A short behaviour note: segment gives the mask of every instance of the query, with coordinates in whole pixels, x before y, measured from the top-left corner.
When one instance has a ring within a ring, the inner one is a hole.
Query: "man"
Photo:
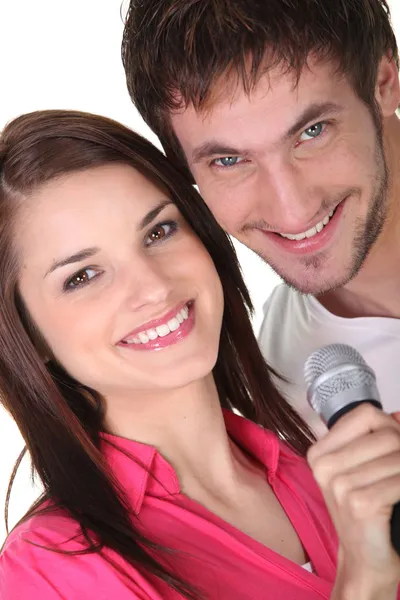
[[[397,48],[385,0],[292,1],[272,0],[132,0],[123,40],[123,57],[130,94],[142,116],[159,137],[167,154],[196,184],[221,226],[267,261],[285,282],[269,297],[259,341],[270,364],[288,380],[280,384],[284,392],[318,434],[325,426],[306,403],[303,369],[307,356],[319,347],[336,341],[356,346],[376,373],[385,410],[400,410],[400,375],[395,368],[400,362],[400,123],[395,113],[400,101]]]

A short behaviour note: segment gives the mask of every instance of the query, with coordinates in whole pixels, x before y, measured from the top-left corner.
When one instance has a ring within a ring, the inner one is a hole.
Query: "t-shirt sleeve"
[[[263,304],[262,309],[263,313],[263,317],[265,318],[276,294],[276,291],[278,286],[275,288],[274,288]]]
[[[274,288],[266,300],[263,305],[263,317],[257,337],[262,351],[268,361],[273,353],[270,349],[274,347],[275,338],[281,336],[282,320],[283,317],[282,312],[282,293],[283,283]]]

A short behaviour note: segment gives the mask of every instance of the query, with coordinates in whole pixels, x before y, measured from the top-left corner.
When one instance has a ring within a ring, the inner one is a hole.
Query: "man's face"
[[[317,294],[345,284],[356,274],[381,230],[386,212],[387,175],[381,139],[369,109],[356,95],[347,79],[336,72],[332,64],[314,62],[304,69],[296,86],[291,73],[285,73],[278,67],[262,77],[252,93],[248,96],[240,86],[233,94],[215,90],[216,100],[207,111],[196,111],[192,106],[171,115],[172,126],[181,144],[202,195],[221,226],[267,261],[288,284],[305,293]]]

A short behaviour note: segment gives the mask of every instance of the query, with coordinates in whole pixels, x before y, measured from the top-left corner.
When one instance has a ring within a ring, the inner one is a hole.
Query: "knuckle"
[[[327,485],[332,476],[333,469],[332,460],[331,456],[319,456],[314,459],[311,466],[314,477],[319,484],[323,487]]]
[[[308,449],[307,454],[307,461],[310,467],[313,468],[317,459],[319,454],[318,453],[317,445],[315,444]]]
[[[400,450],[400,433],[395,429],[391,427],[383,429],[380,433],[386,448],[389,450]]]
[[[360,489],[353,489],[347,491],[346,498],[346,502],[347,508],[351,516],[355,518],[360,519],[367,517],[369,515],[371,506],[371,500],[366,490]]]
[[[366,438],[366,442],[368,446],[370,454],[375,451],[377,458],[385,455],[397,453],[400,451],[400,432],[393,428],[389,427],[386,427],[369,434]]]
[[[331,486],[332,492],[337,503],[342,503],[346,497],[349,491],[351,484],[349,476],[341,473],[334,476],[331,481]]]

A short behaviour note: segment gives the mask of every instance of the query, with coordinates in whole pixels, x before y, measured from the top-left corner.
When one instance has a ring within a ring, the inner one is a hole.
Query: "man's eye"
[[[326,124],[321,122],[312,125],[304,131],[303,132],[300,137],[300,141],[306,141],[310,139],[315,138],[321,135],[325,128]]]
[[[220,167],[232,167],[241,162],[244,160],[243,157],[233,156],[227,156],[229,157],[224,157],[218,158],[213,160],[212,163],[213,164]]]
[[[64,285],[64,290],[72,290],[87,284],[95,277],[99,274],[94,269],[90,268],[86,268],[74,274],[74,275],[67,279]]]
[[[155,226],[149,233],[145,241],[146,246],[152,245],[154,243],[161,242],[169,238],[177,229],[177,223],[173,221],[162,223]]]

